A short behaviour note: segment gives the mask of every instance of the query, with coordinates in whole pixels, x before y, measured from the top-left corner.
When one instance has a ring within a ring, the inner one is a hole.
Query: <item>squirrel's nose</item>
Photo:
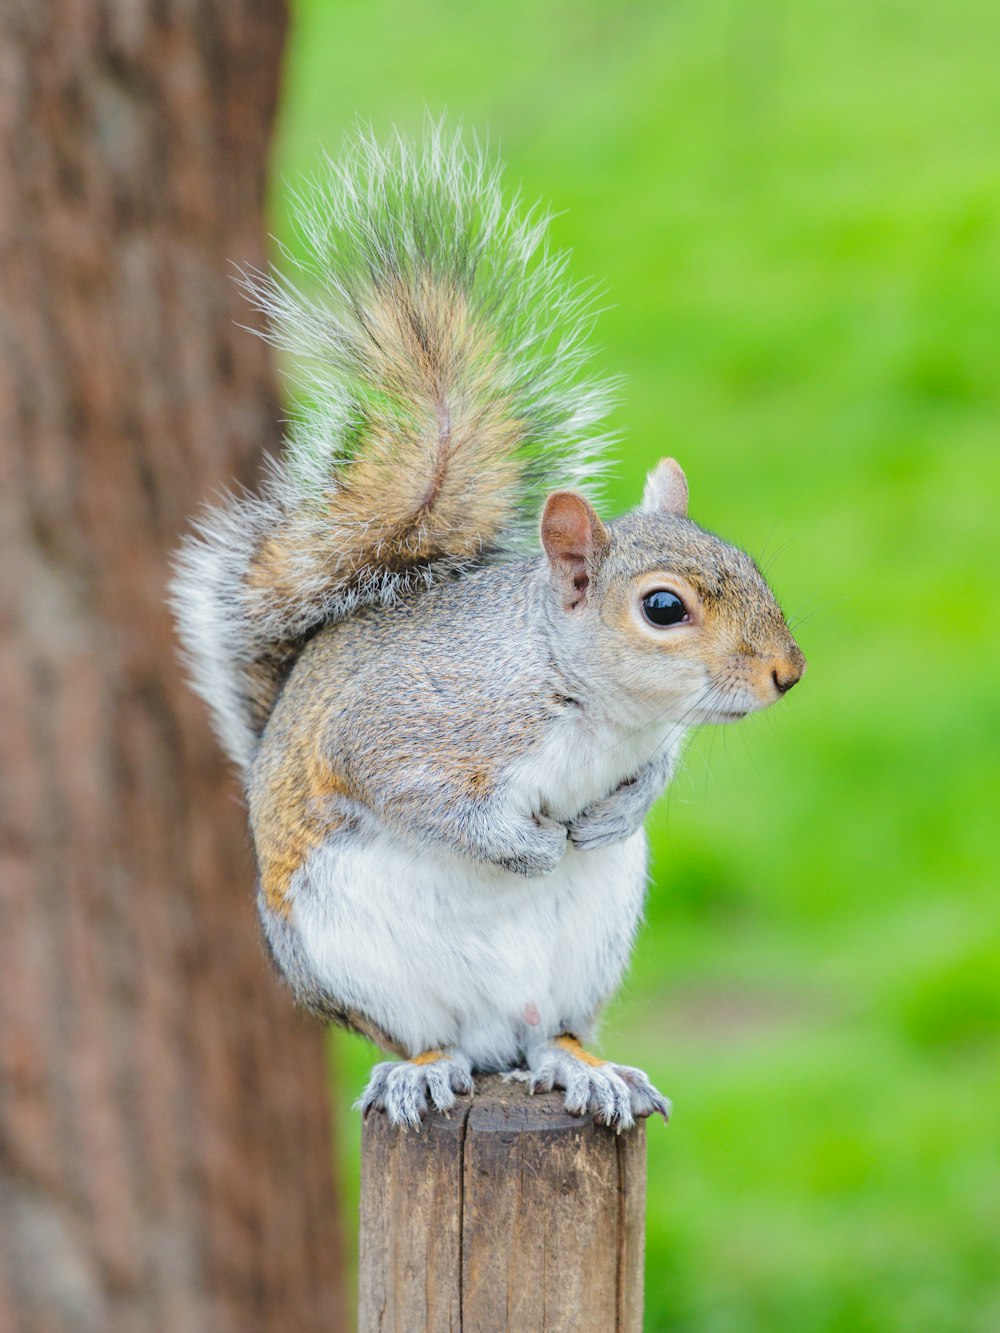
[[[779,696],[786,694],[802,677],[804,670],[804,663],[800,664],[785,660],[774,667],[771,674],[772,680]]]

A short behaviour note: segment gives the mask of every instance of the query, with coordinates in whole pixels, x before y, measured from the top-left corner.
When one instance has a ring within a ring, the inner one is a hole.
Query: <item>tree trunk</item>
[[[0,1059],[0,1329],[326,1333],[344,1326],[322,1040],[319,1026],[296,1014],[265,963],[252,908],[252,864],[240,801],[197,702],[183,684],[164,596],[169,554],[195,505],[230,477],[251,480],[280,413],[266,346],[235,325],[250,318],[231,281],[227,261],[262,262],[262,201],[285,23],[283,0],[6,0],[0,10]]]

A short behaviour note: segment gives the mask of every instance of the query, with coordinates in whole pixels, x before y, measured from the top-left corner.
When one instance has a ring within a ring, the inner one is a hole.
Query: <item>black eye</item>
[[[668,590],[662,589],[647,594],[642,601],[643,612],[646,619],[651,625],[658,627],[667,627],[683,622],[687,617],[686,609],[680,597]]]

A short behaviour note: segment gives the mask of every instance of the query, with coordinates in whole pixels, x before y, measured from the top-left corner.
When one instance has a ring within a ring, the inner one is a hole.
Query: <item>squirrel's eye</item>
[[[679,624],[687,619],[686,609],[680,597],[668,590],[660,589],[647,594],[642,600],[643,613],[647,621],[655,627],[665,627]]]

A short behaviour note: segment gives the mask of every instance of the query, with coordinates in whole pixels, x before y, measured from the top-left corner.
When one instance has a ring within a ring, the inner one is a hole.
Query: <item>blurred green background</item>
[[[619,510],[636,502],[643,472],[660,454],[676,453],[689,473],[694,517],[762,558],[812,664],[803,686],[768,715],[696,737],[679,780],[651,819],[655,879],[630,981],[603,1026],[601,1051],[645,1067],[676,1102],[672,1125],[651,1124],[646,1328],[696,1333],[975,1332],[1000,1329],[1000,904],[994,887],[1000,624],[997,540],[1000,306],[1000,8],[986,0],[841,0],[804,5],[698,0],[651,3],[374,3],[297,0],[274,176],[274,230],[287,235],[284,184],[314,166],[323,147],[335,153],[356,116],[419,134],[427,107],[490,137],[508,163],[508,182],[558,209],[553,238],[574,251],[573,275],[601,282],[609,305],[598,326],[598,368],[628,378],[616,423],[624,437],[610,499]],[[349,1109],[374,1053],[340,1035],[333,1040],[347,1204],[355,1200],[357,1121]]]

